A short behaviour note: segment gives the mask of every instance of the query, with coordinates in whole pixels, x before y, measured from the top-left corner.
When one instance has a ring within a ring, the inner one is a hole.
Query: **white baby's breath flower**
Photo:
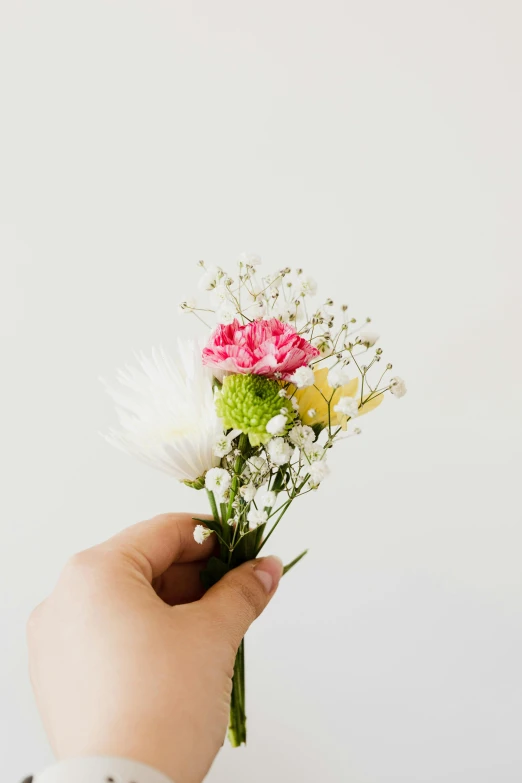
[[[327,376],[327,382],[329,386],[333,389],[337,388],[346,384],[349,380],[349,374],[350,372],[348,366],[338,365],[329,370]]]
[[[327,323],[332,320],[335,316],[335,311],[333,307],[329,304],[325,303],[319,308],[319,312],[322,317]]]
[[[129,366],[117,373],[118,386],[112,386],[104,382],[107,391],[114,400],[121,430],[109,430],[106,440],[113,445],[182,481],[194,482],[220,461],[213,453],[213,445],[223,433],[222,423],[216,414],[212,389],[212,372],[202,365],[200,348],[195,342],[178,340],[176,358],[170,358],[163,349],[153,350],[151,357],[137,355],[138,367]]]
[[[229,301],[225,301],[219,308],[216,313],[216,318],[218,323],[227,324],[231,324],[236,317],[237,313],[237,309],[235,305]]]
[[[267,309],[267,305],[265,300],[260,297],[258,297],[252,305],[247,309],[249,312],[249,316],[250,316],[257,320],[263,319],[266,314]]]
[[[244,265],[257,266],[261,264],[261,257],[257,254],[242,252],[238,258],[238,262],[244,264]]]
[[[364,330],[360,334],[360,342],[368,347],[372,347],[379,340],[380,336],[377,332],[369,331]]]
[[[274,436],[282,435],[286,429],[287,423],[287,416],[282,414],[282,413],[271,418],[266,425],[266,431],[270,434]]]
[[[219,438],[218,438],[214,446],[214,453],[217,457],[221,458],[227,455],[232,451],[233,445],[233,440],[240,434],[240,430],[233,430],[226,435],[224,434]]]
[[[287,399],[288,397],[288,392],[283,388],[282,387],[278,393],[280,397]]]
[[[248,463],[250,467],[253,472],[257,472],[265,470],[267,465],[265,459],[259,455],[255,455],[249,458]]]
[[[178,308],[180,313],[185,314],[191,314],[197,306],[196,300],[193,298],[188,298],[179,304]]]
[[[310,482],[311,486],[316,487],[324,480],[329,473],[329,468],[325,460],[321,460],[315,461],[308,467],[308,471],[310,475]]]
[[[307,415],[311,418],[313,418],[316,416],[317,412],[315,408],[311,408],[307,411]]]
[[[217,457],[221,458],[229,454],[232,449],[232,443],[226,435],[224,435],[218,439],[214,445],[213,452]]]
[[[257,509],[253,507],[251,507],[247,515],[247,520],[249,523],[250,529],[253,529],[266,522],[268,518],[267,512],[261,509]]]
[[[314,374],[312,369],[308,366],[304,366],[297,369],[291,377],[290,380],[298,389],[308,387],[314,384]]]
[[[297,277],[294,284],[296,289],[297,296],[302,296],[315,295],[317,292],[317,283],[313,277],[302,274]]]
[[[276,501],[276,492],[264,488],[258,490],[255,500],[258,508],[273,507]]]
[[[323,448],[315,443],[309,447],[305,448],[305,454],[307,458],[310,463],[323,459],[325,452]]]
[[[268,442],[267,449],[271,461],[274,465],[279,466],[286,464],[290,460],[292,453],[292,448],[282,437],[277,437],[272,439]]]
[[[281,286],[283,279],[280,273],[275,273],[265,276],[263,279],[266,287],[270,286],[271,292],[275,293]]]
[[[333,351],[333,345],[331,341],[330,337],[324,335],[320,335],[313,338],[311,342],[320,352],[322,359],[332,355]]]
[[[296,446],[305,450],[310,447],[315,440],[316,436],[314,430],[310,427],[306,425],[295,425],[290,431],[288,435],[289,438]]]
[[[230,300],[229,293],[225,285],[219,284],[210,291],[209,298],[212,305],[219,307],[224,303]]]
[[[390,390],[392,394],[398,398],[403,397],[407,391],[405,381],[399,377],[395,377],[390,380]]]
[[[271,315],[279,320],[283,322],[289,322],[291,318],[295,312],[295,308],[291,308],[289,304],[280,297],[279,297],[274,304],[272,308]]]
[[[209,291],[215,287],[221,274],[219,269],[214,266],[207,268],[202,276],[198,282],[198,286],[201,290],[205,290]]]
[[[206,539],[212,534],[211,530],[200,524],[198,524],[195,528],[193,532],[194,540],[199,544],[203,544]]]
[[[338,403],[334,406],[334,410],[344,416],[348,417],[353,418],[357,416],[359,412],[359,407],[358,400],[352,397],[346,396],[341,396],[338,401]]]
[[[346,326],[350,323],[352,316],[348,306],[345,305],[341,306],[340,320],[342,324]]]
[[[291,403],[293,408],[295,412],[299,412],[299,402],[296,397],[292,397],[291,399]]]
[[[244,500],[248,503],[252,501],[256,495],[256,488],[254,484],[250,483],[245,485],[240,488],[240,493]]]
[[[220,498],[223,498],[230,486],[231,482],[231,477],[228,471],[219,467],[215,467],[208,471],[205,476],[205,485],[206,489],[212,492]]]

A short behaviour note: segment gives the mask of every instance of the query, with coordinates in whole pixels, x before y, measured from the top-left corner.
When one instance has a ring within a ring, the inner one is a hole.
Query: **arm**
[[[146,767],[129,767],[129,783],[199,783],[203,780],[223,742],[227,727],[233,667],[237,648],[251,622],[263,611],[276,590],[283,569],[280,559],[270,557],[252,561],[230,572],[205,594],[199,576],[215,545],[212,536],[199,546],[193,539],[194,522],[189,514],[166,514],[131,527],[104,543],[74,556],[65,568],[52,595],[32,613],[28,628],[30,672],[36,699],[54,753],[62,763],[36,777],[34,783],[62,783],[67,775],[67,783],[95,782],[99,774],[101,783],[126,783],[127,767],[117,772],[117,761],[101,764],[97,757],[135,761]]]

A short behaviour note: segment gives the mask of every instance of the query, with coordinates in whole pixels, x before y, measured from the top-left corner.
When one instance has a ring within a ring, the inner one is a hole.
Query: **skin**
[[[178,783],[201,783],[224,741],[227,725],[235,651],[251,623],[264,610],[277,588],[283,567],[278,557],[261,558],[234,569],[204,595],[198,575],[215,547],[214,535],[199,546],[193,539],[194,523],[190,514],[165,514],[130,527],[104,543],[73,556],[66,565],[52,594],[34,610],[28,624],[30,674],[36,699],[52,748],[58,759],[101,755],[130,758],[157,768]]]

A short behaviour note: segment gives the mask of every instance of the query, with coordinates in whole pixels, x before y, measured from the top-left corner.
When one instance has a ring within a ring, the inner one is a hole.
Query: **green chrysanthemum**
[[[290,400],[280,396],[281,386],[277,381],[258,375],[236,374],[225,377],[221,388],[216,397],[216,408],[218,415],[222,418],[226,429],[237,429],[248,435],[252,446],[256,446],[269,440],[271,435],[266,429],[267,422],[285,411],[289,427],[295,416]]]

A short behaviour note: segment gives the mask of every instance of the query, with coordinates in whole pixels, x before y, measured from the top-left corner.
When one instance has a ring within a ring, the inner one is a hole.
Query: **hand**
[[[232,675],[236,649],[252,621],[263,611],[276,589],[282,573],[281,560],[271,557],[252,561],[234,569],[204,595],[198,575],[213,551],[213,535],[200,546],[193,539],[194,522],[189,514],[166,514],[136,525],[100,545],[75,555],[66,566],[52,595],[33,611],[28,626],[30,672],[36,699],[53,749],[58,759],[102,755],[131,758],[157,768],[178,783],[201,783],[223,742],[227,727]]]

